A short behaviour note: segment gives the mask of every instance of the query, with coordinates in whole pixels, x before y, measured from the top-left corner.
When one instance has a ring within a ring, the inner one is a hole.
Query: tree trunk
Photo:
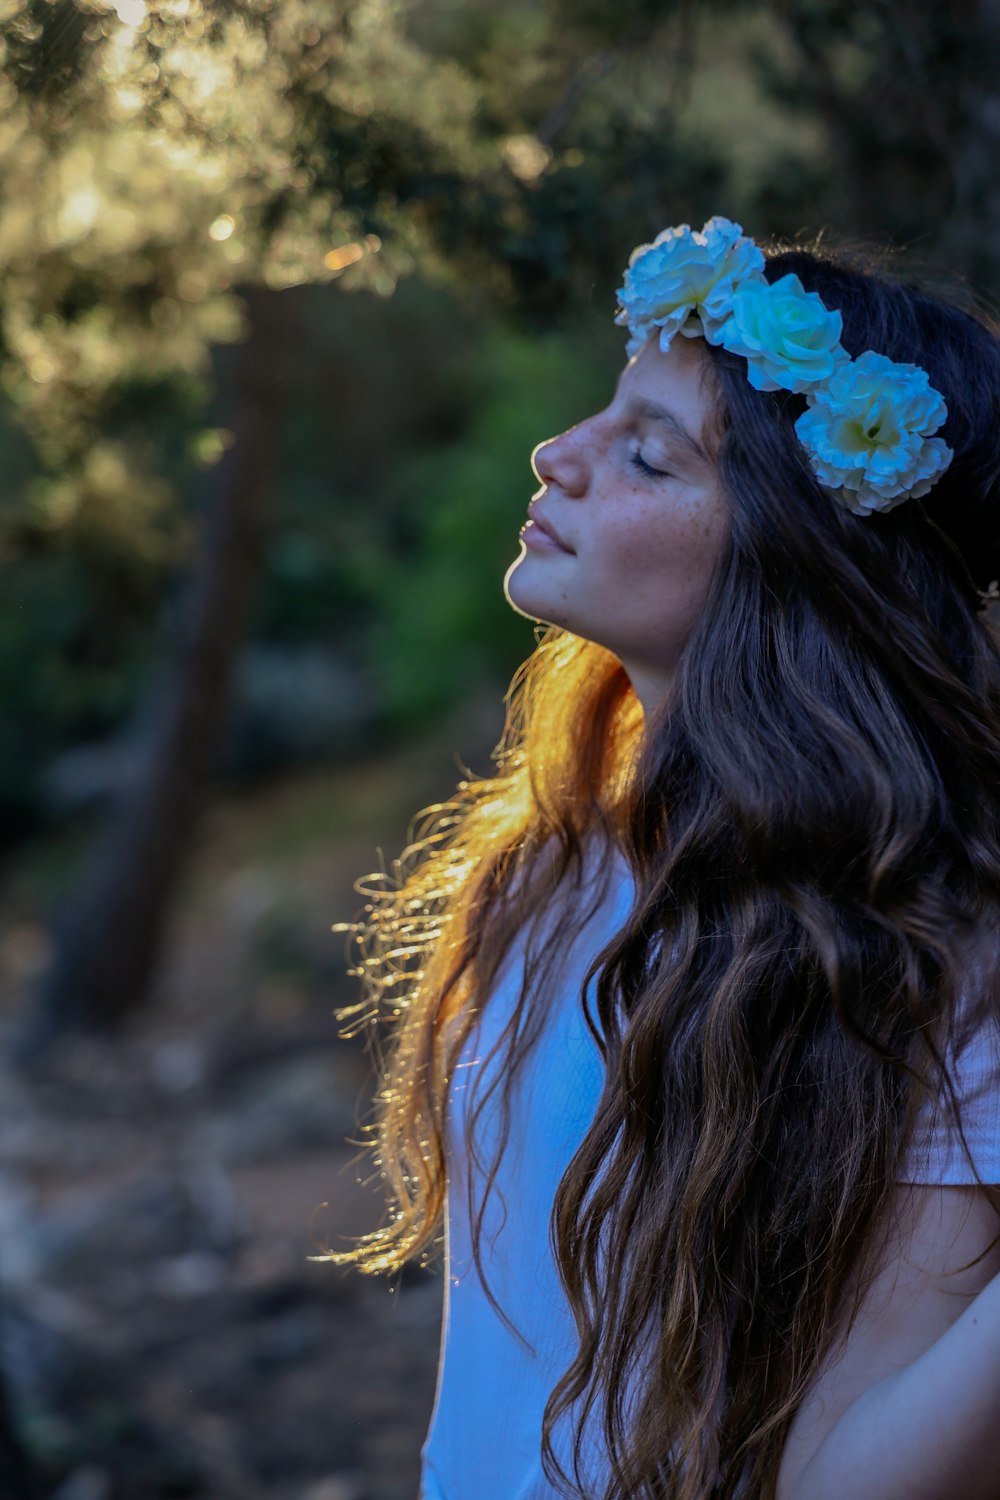
[[[40,1062],[60,1033],[71,1030],[110,1032],[145,1003],[162,950],[171,908],[198,825],[209,804],[227,723],[232,670],[264,550],[268,501],[274,485],[286,387],[292,308],[280,294],[266,289],[245,288],[251,332],[236,355],[228,423],[237,439],[213,472],[200,553],[180,611],[177,647],[158,694],[148,735],[143,770],[112,813],[88,874],[54,921],[55,956],[16,1050],[21,1064]]]

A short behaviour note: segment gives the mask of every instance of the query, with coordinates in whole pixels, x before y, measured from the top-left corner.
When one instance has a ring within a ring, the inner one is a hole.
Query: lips
[[[529,504],[528,515],[532,522],[558,545],[568,552],[573,550],[567,545],[559,534],[547,520],[541,516],[537,509]]]

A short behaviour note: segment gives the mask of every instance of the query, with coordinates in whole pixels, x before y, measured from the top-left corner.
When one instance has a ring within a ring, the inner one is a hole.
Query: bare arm
[[[984,1251],[1000,1225],[984,1194],[976,1188],[919,1186],[899,1191],[912,1194],[891,1256],[867,1293],[845,1349],[823,1369],[792,1423],[779,1474],[775,1500],[900,1500],[999,1500],[1000,1480],[1000,1246],[970,1270],[949,1274]]]

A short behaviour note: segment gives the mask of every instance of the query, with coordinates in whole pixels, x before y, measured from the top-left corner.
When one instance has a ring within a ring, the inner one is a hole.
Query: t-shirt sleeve
[[[974,1033],[960,1052],[950,1051],[946,1057],[955,1087],[960,1119],[971,1155],[983,1184],[1000,1184],[1000,1024],[993,1016]],[[919,1115],[914,1140],[899,1180],[904,1183],[926,1183],[942,1185],[976,1185],[976,1181],[945,1098],[935,1108],[926,1100]]]

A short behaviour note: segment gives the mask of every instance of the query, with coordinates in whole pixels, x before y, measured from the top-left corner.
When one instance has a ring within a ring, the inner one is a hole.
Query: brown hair
[[[322,1257],[372,1273],[395,1269],[436,1244],[446,1190],[445,1114],[452,1070],[515,935],[580,879],[588,846],[618,847],[637,887],[628,921],[591,964],[607,1081],[592,1122],[558,1185],[552,1219],[559,1273],[577,1326],[578,1351],[545,1406],[542,1456],[548,1477],[569,1495],[584,1492],[557,1464],[550,1437],[555,1420],[582,1399],[573,1464],[577,1466],[588,1412],[599,1402],[611,1476],[603,1500],[700,1500],[772,1495],[788,1426],[840,1325],[843,1300],[854,1289],[845,1337],[883,1248],[897,1180],[924,1101],[943,1099],[961,1128],[947,1053],[964,1015],[967,1032],[1000,1009],[993,983],[967,995],[969,949],[1000,915],[1000,655],[970,571],[1000,558],[1000,342],[982,318],[825,250],[770,252],[768,277],[794,272],[844,317],[843,345],[922,365],[947,401],[954,462],[927,498],[866,519],[852,516],[818,485],[792,430],[802,397],[753,390],[741,359],[711,347],[723,424],[718,463],[731,523],[704,611],[684,651],[670,704],[646,723],[621,663],[604,648],[549,626],[512,683],[494,777],[461,782],[452,801],[428,809],[393,873],[357,885],[371,900],[354,932],[365,998],[337,1013],[349,1033],[387,1023],[371,1146],[394,1199],[387,1223],[349,1250]],[[503,1055],[505,1127],[483,1196],[490,1191],[510,1122],[510,1085],[537,1035],[544,994],[529,964]],[[655,1357],[640,1376],[635,1356],[652,1325]],[[640,1398],[629,1422],[623,1417],[629,1390]]]

